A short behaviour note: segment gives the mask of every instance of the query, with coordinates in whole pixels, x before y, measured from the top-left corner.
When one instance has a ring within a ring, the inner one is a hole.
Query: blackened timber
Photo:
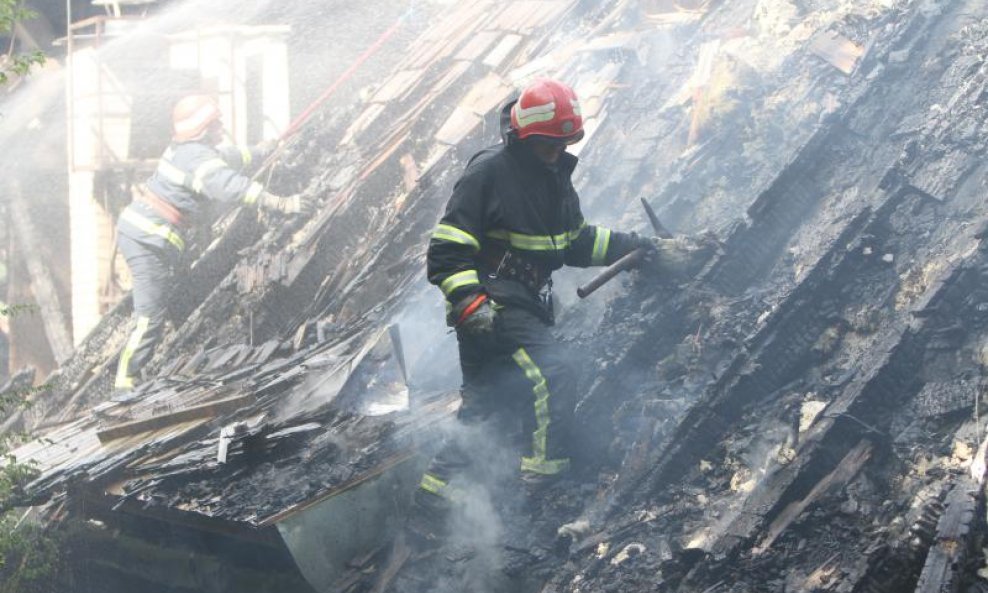
[[[854,81],[844,108],[836,113],[829,115],[783,170],[759,195],[749,209],[750,223],[737,226],[725,242],[725,254],[714,260],[701,276],[700,289],[710,288],[736,295],[757,284],[780,258],[786,244],[797,233],[808,217],[833,190],[833,178],[841,176],[858,159],[876,158],[871,147],[849,136],[848,129],[857,119],[870,116],[874,102],[886,103],[882,95],[891,87],[897,89],[900,80],[883,69],[878,69],[875,76],[862,77]],[[642,339],[626,339],[613,356],[612,368],[637,367],[644,360],[662,360],[690,332],[697,332],[697,326],[689,321],[693,302],[669,295],[658,295],[643,303],[643,310],[657,308],[661,312],[648,326],[628,334]],[[914,48],[929,40],[928,33],[939,20],[939,15],[927,16],[918,11],[910,14],[907,20],[897,23],[884,44],[866,57],[872,65],[895,49]],[[598,379],[577,409],[578,419],[609,416],[618,404],[612,396],[615,377],[620,381],[620,373],[611,372],[614,377]],[[895,123],[887,112],[878,121],[876,136],[881,136]],[[683,183],[675,182],[663,192],[659,201],[668,203]],[[863,203],[855,214],[853,225],[868,215],[868,203]],[[598,429],[589,433],[604,446],[610,436]],[[746,354],[742,352],[730,367],[736,372],[743,368]],[[896,158],[896,150],[880,156],[891,164]],[[845,229],[832,244],[840,245],[848,234]],[[789,365],[792,352],[779,348]],[[889,198],[876,191],[877,200]],[[715,414],[707,417],[713,423]],[[803,333],[809,339],[811,331]]]
[[[132,435],[160,429],[169,426],[202,418],[209,418],[237,410],[250,404],[254,400],[252,395],[241,395],[233,397],[197,405],[163,414],[157,414],[152,417],[109,427],[98,431],[97,436],[102,443]]]
[[[651,467],[648,482],[655,485],[677,479],[727,431],[742,409],[755,398],[771,393],[795,377],[821,332],[832,322],[819,298],[827,293],[820,288],[830,282],[847,256],[846,246],[875,220],[868,211],[861,213],[847,225],[835,245],[800,285],[767,321],[764,328],[749,342],[747,351],[738,355],[709,391],[707,405],[694,405],[679,425],[667,449]],[[632,490],[623,495],[632,496]]]
[[[955,593],[961,589],[966,562],[974,550],[973,531],[984,506],[983,496],[984,488],[964,473],[958,479],[946,500],[946,507],[937,525],[936,544],[929,550],[915,593]]]
[[[786,244],[832,189],[830,182],[848,164],[841,154],[852,140],[848,129],[886,89],[887,85],[898,86],[898,74],[876,67],[877,77],[867,76],[855,78],[840,110],[827,116],[784,169],[758,195],[747,211],[749,222],[735,227],[731,235],[724,240],[726,255],[718,260],[706,276],[707,283],[729,294],[739,294],[762,279],[780,257]],[[905,22],[896,23],[890,41],[875,49],[866,57],[870,65],[884,61],[889,53],[896,50],[908,50],[927,42],[929,32],[940,17],[914,11]],[[664,191],[661,202],[673,202],[675,194],[683,192],[684,181],[677,181]],[[878,129],[890,124],[883,119],[878,119]]]
[[[38,234],[22,195],[20,186],[14,182],[14,187],[10,197],[10,213],[13,219],[12,226],[22,247],[21,252],[26,261],[31,283],[32,292],[41,309],[43,325],[49,345],[56,361],[60,365],[66,362],[73,353],[74,347],[68,321],[58,297],[53,277],[48,267],[41,259],[39,251],[31,247],[41,244],[42,238]]]
[[[61,368],[53,375],[52,388],[33,410],[18,411],[6,420],[0,428],[4,431],[20,428],[34,428],[39,420],[52,412],[56,415],[45,419],[65,422],[77,416],[87,407],[103,401],[110,392],[115,359],[130,327],[132,308],[132,299],[129,295],[105,315]],[[214,292],[217,286],[239,259],[241,250],[256,239],[258,233],[257,214],[253,209],[241,208],[217,225],[222,232],[179,280],[181,286],[176,291],[169,312],[180,329],[189,319],[189,314],[197,302]],[[163,345],[159,351],[167,349]]]
[[[785,529],[794,521],[812,504],[816,501],[831,488],[843,486],[854,477],[861,468],[870,458],[872,446],[868,440],[862,440],[838,463],[837,467],[815,485],[811,491],[803,498],[788,505],[775,519],[769,527],[766,534],[753,551],[757,554],[762,553],[768,549]]]

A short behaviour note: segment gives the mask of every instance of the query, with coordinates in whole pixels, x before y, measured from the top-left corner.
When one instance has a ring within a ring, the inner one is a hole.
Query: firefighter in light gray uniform
[[[191,95],[179,100],[173,111],[173,139],[146,185],[139,190],[137,199],[125,208],[120,217],[117,228],[118,246],[130,269],[133,280],[133,297],[136,325],[120,356],[114,385],[117,390],[127,390],[133,387],[141,369],[150,358],[162,334],[168,308],[168,301],[179,260],[185,248],[183,233],[197,220],[206,199],[255,205],[288,214],[298,214],[310,205],[299,196],[279,197],[266,192],[263,186],[241,173],[250,165],[260,161],[275,147],[269,141],[253,148],[229,147],[215,148],[223,139],[221,112],[215,99],[205,95]]]

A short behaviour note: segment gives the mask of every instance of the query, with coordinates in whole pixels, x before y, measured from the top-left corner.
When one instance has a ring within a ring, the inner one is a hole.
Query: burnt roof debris
[[[545,72],[572,82],[580,93],[589,125],[578,180],[588,219],[649,232],[638,200],[644,197],[674,232],[715,231],[725,246],[695,281],[683,286],[633,275],[577,305],[574,289],[585,276],[574,273],[559,278],[560,333],[585,353],[578,416],[590,469],[536,495],[523,519],[514,499],[491,502],[501,540],[485,542],[496,554],[464,547],[423,556],[403,541],[363,550],[332,588],[341,591],[457,591],[465,584],[525,591],[919,591],[956,591],[975,584],[983,560],[983,475],[968,468],[983,452],[984,339],[988,323],[984,100],[988,78],[988,9],[978,0],[921,0],[678,2],[479,1],[458,3],[410,48],[398,67],[357,106],[339,108],[300,134],[272,181],[319,197],[319,215],[266,232],[245,212],[228,217],[229,233],[195,265],[203,280],[154,362],[157,375],[125,401],[107,400],[110,353],[123,341],[128,304],[110,314],[62,370],[54,397],[7,427],[62,423],[17,453],[42,470],[28,490],[35,501],[60,500],[79,487],[116,505],[171,510],[253,527],[270,526],[407,460],[455,406],[455,395],[416,375],[428,366],[456,364],[443,345],[440,306],[421,276],[426,237],[467,157],[496,136],[496,106],[524,76]],[[435,319],[424,336],[388,329],[398,319]]]

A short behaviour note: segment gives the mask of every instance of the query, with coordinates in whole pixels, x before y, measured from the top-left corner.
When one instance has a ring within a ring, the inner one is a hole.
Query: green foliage
[[[53,582],[57,573],[56,563],[59,557],[57,538],[46,532],[37,525],[26,523],[17,526],[18,517],[11,513],[6,513],[0,520],[0,593],[38,593],[56,590]]]
[[[12,305],[0,305],[0,316],[11,316],[23,313],[36,313],[40,311],[40,306],[33,304],[14,304]]]
[[[0,593],[31,593],[54,590],[55,564],[58,557],[58,544],[56,538],[37,525],[19,520],[20,516],[13,508],[23,496],[23,486],[38,473],[34,466],[20,462],[8,451],[11,444],[10,435],[0,435]],[[0,0],[0,35],[9,35],[11,40],[7,51],[0,54],[0,85],[7,83],[13,77],[25,77],[34,65],[42,65],[46,59],[41,52],[16,53],[13,32],[18,21],[32,18],[37,15],[24,7],[22,0]],[[48,389],[48,385],[8,390],[0,395],[0,417],[5,417],[14,407],[26,404],[29,395]],[[36,312],[39,308],[29,305],[0,306],[0,316],[9,316],[27,312]]]
[[[36,17],[36,13],[24,7],[22,0],[0,0],[0,34],[11,34],[11,40],[8,50],[4,55],[0,56],[0,85],[7,83],[13,77],[21,77],[27,75],[34,65],[42,65],[45,61],[45,56],[39,51],[24,53],[14,53],[14,47],[13,32],[17,22]]]
[[[0,392],[0,417],[4,416],[12,409],[19,406],[26,407],[30,407],[31,403],[29,397],[50,390],[53,386],[49,383],[41,385],[10,389],[6,391]],[[0,454],[2,454],[2,447],[0,447]]]
[[[39,51],[34,52],[14,55],[7,57],[6,63],[0,64],[0,85],[8,83],[12,76],[22,77],[28,74],[32,66],[45,64],[45,56]]]
[[[29,9],[25,8],[20,0],[0,0],[0,32],[5,33],[12,31],[16,22],[33,18],[37,16],[35,12]]]
[[[51,585],[58,572],[56,565],[59,555],[59,544],[57,536],[47,532],[41,526],[25,521],[20,521],[22,512],[14,507],[24,499],[23,486],[40,472],[31,464],[19,462],[9,451],[10,439],[5,437],[0,443],[0,593],[30,593],[55,590]]]
[[[56,563],[59,549],[57,537],[32,523],[18,521],[20,513],[15,506],[24,502],[24,485],[40,473],[33,464],[20,462],[10,451],[13,440],[7,435],[0,437],[0,593],[30,593],[54,590],[51,582],[57,575]],[[9,409],[19,403],[23,403],[25,395],[47,387],[48,385],[14,390],[0,396],[0,410]]]

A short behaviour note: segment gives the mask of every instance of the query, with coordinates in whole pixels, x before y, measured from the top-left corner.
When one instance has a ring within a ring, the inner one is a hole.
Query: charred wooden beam
[[[808,508],[830,489],[847,484],[870,458],[872,449],[872,444],[866,440],[862,440],[850,451],[844,457],[833,470],[817,483],[809,493],[801,499],[790,504],[774,519],[761,540],[753,550],[753,554],[762,554],[772,545],[782,532]]]
[[[13,220],[13,227],[19,241],[23,247],[22,251],[31,279],[32,292],[41,309],[42,319],[46,337],[56,360],[59,364],[66,362],[72,354],[74,349],[70,328],[56,290],[52,274],[45,263],[41,259],[38,250],[31,246],[40,245],[43,240],[38,233],[27,208],[19,184],[15,183],[10,199],[10,213]]]
[[[98,431],[97,436],[101,442],[107,442],[128,436],[160,429],[169,426],[203,418],[210,418],[240,409],[252,403],[254,399],[252,395],[241,395],[173,411],[152,417],[116,425]]]
[[[937,525],[936,541],[927,556],[922,573],[915,589],[915,593],[954,593],[961,590],[965,573],[965,564],[975,550],[973,536],[984,506],[984,488],[966,475],[961,475],[946,498],[946,507]]]

